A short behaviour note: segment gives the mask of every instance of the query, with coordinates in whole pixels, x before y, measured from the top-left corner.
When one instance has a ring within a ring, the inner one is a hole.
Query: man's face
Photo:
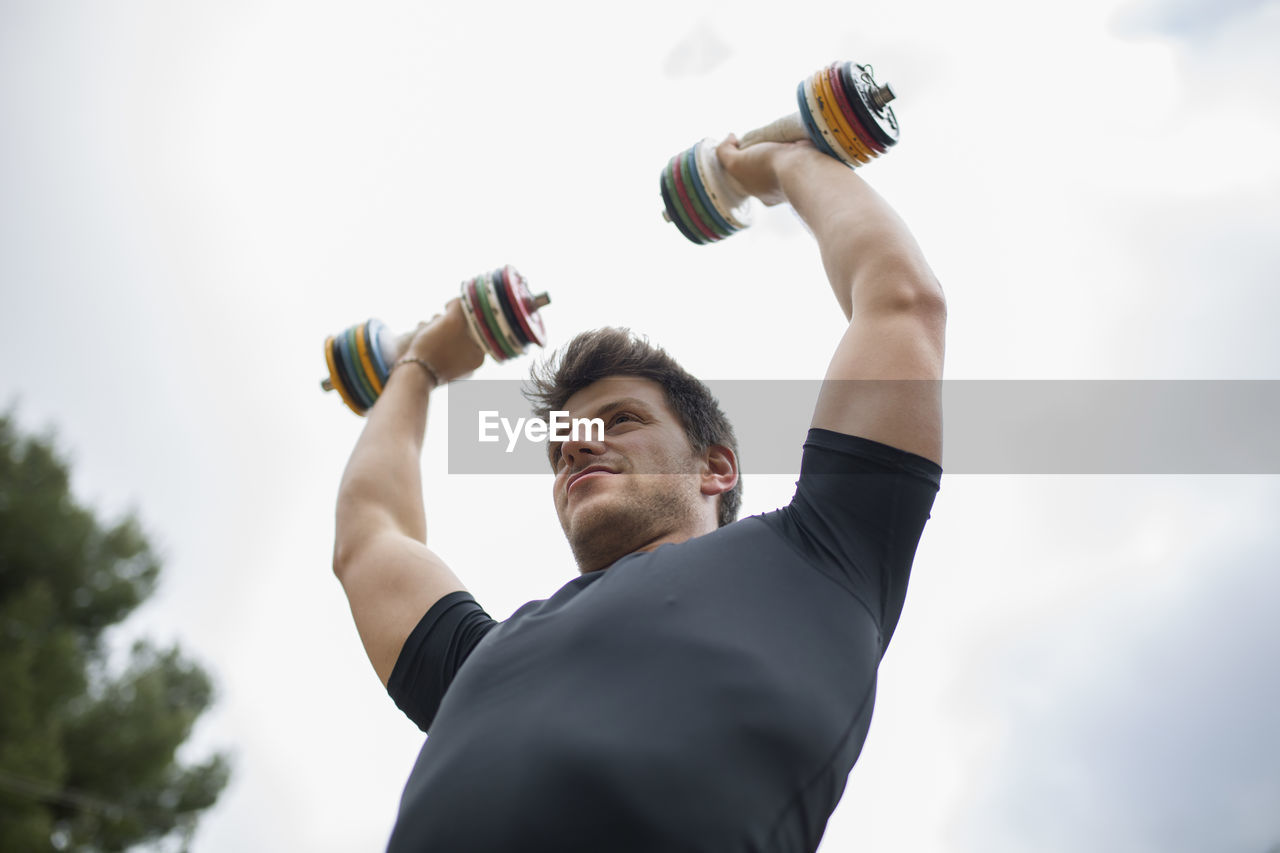
[[[601,418],[605,428],[602,442],[594,431],[581,430],[579,441],[554,442],[548,447],[556,474],[553,487],[556,511],[582,572],[604,568],[622,556],[669,542],[679,542],[715,528],[716,494],[704,494],[702,473],[705,461],[694,455],[680,420],[670,408],[660,384],[645,378],[620,376],[602,379],[573,395],[565,404],[571,418]]]

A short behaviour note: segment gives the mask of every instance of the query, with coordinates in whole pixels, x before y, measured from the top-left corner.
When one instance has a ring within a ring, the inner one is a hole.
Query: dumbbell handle
[[[784,116],[764,126],[745,133],[739,141],[739,148],[745,148],[761,142],[778,142],[783,143],[804,140],[809,138],[799,111],[788,115]]]

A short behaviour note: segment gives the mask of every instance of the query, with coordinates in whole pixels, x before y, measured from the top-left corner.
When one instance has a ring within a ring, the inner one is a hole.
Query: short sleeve
[[[469,593],[462,591],[443,596],[430,608],[406,639],[387,684],[388,692],[399,708],[424,732],[428,730],[442,699],[457,672],[480,641],[497,623],[479,605]]]
[[[914,554],[940,484],[941,467],[926,458],[870,440],[814,427],[805,442],[797,491],[790,505],[764,518],[800,549],[814,567],[827,574],[859,598],[880,624],[883,646],[887,646],[901,613]]]

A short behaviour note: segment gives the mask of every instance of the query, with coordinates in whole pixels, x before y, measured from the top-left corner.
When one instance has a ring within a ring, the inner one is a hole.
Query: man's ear
[[[731,491],[739,479],[736,456],[731,449],[723,445],[711,445],[705,453],[701,487],[702,494],[715,496]]]

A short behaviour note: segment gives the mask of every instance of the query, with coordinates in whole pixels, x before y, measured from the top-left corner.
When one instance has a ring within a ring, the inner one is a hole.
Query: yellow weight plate
[[[344,402],[355,414],[363,416],[364,410],[357,406],[343,383],[336,366],[333,350],[334,344],[333,336],[328,336],[325,341],[325,356],[330,375],[330,383],[337,391]]]
[[[813,85],[813,78],[806,78],[801,85],[809,112],[814,125],[822,136],[825,143],[831,151],[837,154],[838,159],[855,168],[860,163],[845,151],[840,142],[827,124],[821,112]]]
[[[834,92],[830,87],[826,69],[822,69],[813,75],[814,91],[822,117],[845,153],[860,163],[865,164],[870,162],[870,156],[856,139],[856,136],[845,120]]]
[[[357,328],[354,336],[356,340],[358,356],[367,379],[376,395],[380,396],[382,392],[382,384],[373,363],[368,347],[365,334],[365,325],[363,324]]]

